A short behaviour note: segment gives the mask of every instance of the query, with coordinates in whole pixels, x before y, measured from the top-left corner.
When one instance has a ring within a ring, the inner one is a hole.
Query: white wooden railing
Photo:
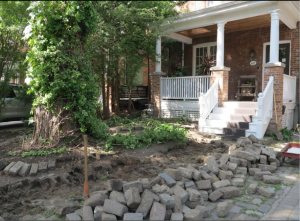
[[[264,91],[263,92],[258,94],[258,98],[257,102],[258,106],[257,119],[258,119],[257,126],[258,124],[257,131],[257,138],[262,139],[267,128],[271,118],[272,118],[273,112],[273,101],[274,81],[274,77],[270,75],[269,80],[269,81]]]
[[[296,99],[296,76],[292,76],[286,75],[284,73],[283,86],[283,102],[290,102],[295,103]]]
[[[161,78],[161,99],[195,99],[199,99],[201,93],[206,93],[208,90],[210,86],[210,76],[192,76],[190,77],[171,77]]]
[[[201,94],[199,100],[199,105],[200,111],[199,109],[200,116],[198,125],[198,129],[201,133],[202,129],[202,127],[206,125],[205,122],[205,120],[213,109],[218,103],[218,79],[216,79],[212,86],[210,88],[206,93],[207,94]]]

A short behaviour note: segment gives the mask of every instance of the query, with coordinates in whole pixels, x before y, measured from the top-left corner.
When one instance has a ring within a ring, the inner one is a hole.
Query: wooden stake
[[[84,164],[85,178],[85,183],[84,192],[84,196],[87,197],[89,196],[88,179],[88,169],[87,154],[87,135],[83,135],[84,143],[84,160],[85,166]]]

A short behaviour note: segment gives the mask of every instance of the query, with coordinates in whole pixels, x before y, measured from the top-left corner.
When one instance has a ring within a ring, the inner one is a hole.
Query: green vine
[[[35,107],[43,105],[55,115],[55,108],[63,101],[64,105],[61,109],[71,112],[71,119],[74,124],[79,124],[82,132],[86,132],[95,137],[104,139],[106,137],[107,125],[99,119],[96,118],[96,108],[98,105],[96,101],[99,94],[95,80],[91,70],[91,65],[89,60],[89,56],[85,51],[85,44],[88,36],[94,33],[97,21],[97,17],[93,2],[89,1],[36,1],[31,3],[30,10],[31,19],[29,25],[25,30],[25,37],[30,45],[31,49],[28,53],[27,60],[29,67],[28,75],[32,79],[30,92],[35,94],[35,99],[33,105]]]

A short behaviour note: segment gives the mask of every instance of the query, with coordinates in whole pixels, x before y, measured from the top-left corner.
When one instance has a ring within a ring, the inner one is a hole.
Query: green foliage
[[[1,113],[5,106],[4,100],[6,96],[10,90],[9,81],[13,78],[17,77],[17,73],[24,73],[25,67],[22,62],[24,61],[26,53],[25,43],[23,39],[23,31],[29,18],[29,13],[26,9],[30,3],[29,1],[0,1],[0,80],[0,119],[1,117]]]
[[[16,156],[17,154],[17,153],[10,151],[8,153],[9,156]]]
[[[123,135],[119,134],[119,133],[115,136],[109,136],[105,144],[105,151],[109,151],[113,150],[113,146],[118,145],[124,146],[129,149],[140,148],[144,146],[149,146],[155,143],[157,144],[164,143],[171,141],[176,141],[184,143],[186,142],[186,134],[188,133],[184,128],[180,128],[179,126],[170,124],[156,120],[148,119],[143,123],[147,125],[146,129],[142,133],[138,135],[131,133]]]
[[[187,123],[192,123],[192,120],[188,118],[184,115],[175,119],[178,121],[176,122],[180,124]]]
[[[293,131],[288,129],[287,128],[286,126],[285,128],[281,129],[280,133],[281,132],[283,136],[283,139],[286,141],[291,141],[292,139]]]
[[[97,98],[99,93],[91,68],[90,60],[88,55],[85,51],[85,47],[88,36],[94,33],[96,29],[97,17],[93,2],[89,1],[38,1],[32,3],[30,8],[31,14],[31,19],[29,25],[26,29],[25,36],[29,44],[32,48],[28,55],[27,61],[30,67],[29,71],[29,75],[32,79],[30,92],[35,94],[34,106],[43,105],[49,110],[55,113],[55,107],[61,102],[65,103],[63,110],[72,112],[72,119],[75,124],[79,124],[82,132],[87,132],[93,136],[99,138],[105,138],[105,133],[108,126],[96,117]]]
[[[112,125],[116,125],[116,126],[125,124],[130,123],[132,122],[127,118],[128,117],[122,118],[118,116],[114,116],[110,118],[107,122],[107,124],[111,126]]]
[[[61,147],[63,148],[48,150],[49,149],[44,150],[40,150],[36,151],[32,150],[30,151],[22,152],[22,155],[21,155],[24,159],[24,157],[35,156],[44,156],[52,154],[60,154],[68,149],[65,147]]]
[[[292,141],[293,131],[288,129],[287,128],[286,126],[284,129],[283,127],[280,131],[282,134],[284,142],[285,141]],[[279,140],[276,134],[272,132],[270,133],[268,133],[267,136],[270,137],[271,137],[275,140]]]
[[[269,137],[271,137],[275,140],[280,140],[278,139],[276,134],[272,132],[271,132],[266,135]]]

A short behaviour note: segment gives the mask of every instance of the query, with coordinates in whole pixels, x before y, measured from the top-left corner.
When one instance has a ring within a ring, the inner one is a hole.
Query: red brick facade
[[[259,80],[259,92],[262,92],[262,81],[263,49],[263,44],[270,41],[270,27],[267,27],[238,32],[226,33],[226,24],[225,26],[225,58],[224,62],[225,66],[231,68],[229,75],[229,83],[228,100],[236,100],[235,96],[237,92],[237,81],[240,75],[257,75]],[[300,103],[299,92],[299,36],[300,24],[298,21],[297,25],[297,29],[290,29],[284,24],[280,25],[280,41],[285,40],[291,40],[290,74],[293,76],[297,76],[297,103]],[[209,42],[216,42],[216,36],[210,36],[201,38],[193,39],[193,44],[191,45],[185,45],[185,56],[184,61],[189,71],[190,75],[192,75],[193,49],[193,45]],[[255,57],[251,58],[250,55],[251,50],[255,50]],[[257,62],[256,66],[251,66],[249,62],[253,60]]]
[[[265,67],[264,74],[264,87],[266,87],[269,80],[269,77],[272,76],[274,77],[274,82],[275,100],[276,104],[277,120],[277,128],[280,129],[282,128],[282,115],[283,95],[283,79],[284,75],[283,67]],[[267,130],[273,132],[275,132],[276,128],[276,117],[274,103],[273,106],[273,116],[271,119]]]
[[[219,80],[218,93],[218,106],[221,107],[223,106],[223,102],[226,101],[228,101],[228,81],[229,71],[227,70],[214,70],[213,72],[212,70],[211,81],[211,86],[215,81],[217,79]]]

